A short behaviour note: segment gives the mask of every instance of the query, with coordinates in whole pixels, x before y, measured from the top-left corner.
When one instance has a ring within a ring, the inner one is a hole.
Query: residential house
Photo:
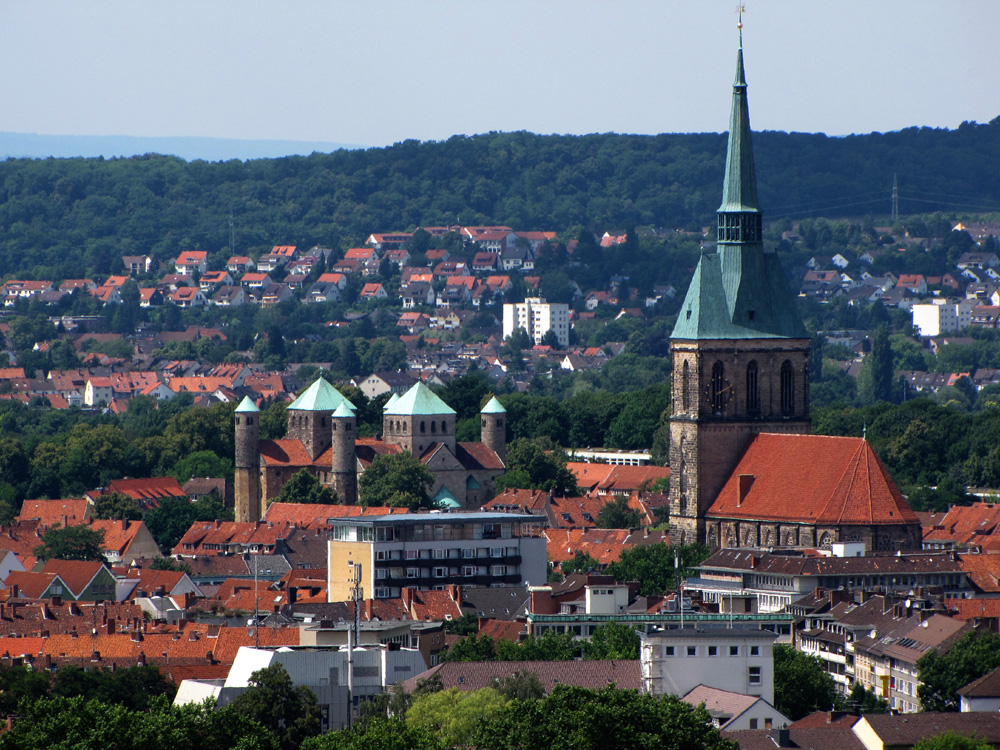
[[[187,276],[192,276],[197,273],[203,273],[208,270],[207,251],[183,251],[174,261],[174,266],[177,273]]]
[[[158,288],[152,286],[147,288],[140,288],[140,307],[146,308],[153,307],[157,307],[162,305],[164,301],[164,297],[163,292]]]
[[[238,277],[255,268],[255,264],[249,256],[231,256],[226,263],[226,268],[234,277]]]
[[[404,328],[411,334],[417,334],[429,327],[429,317],[427,314],[414,311],[401,313],[397,322],[397,326]]]
[[[923,296],[927,294],[927,283],[923,275],[917,274],[901,274],[897,283],[896,288],[903,288],[908,290],[919,296]]]
[[[109,563],[130,565],[137,559],[152,559],[163,556],[144,521],[114,520],[92,520],[89,525],[91,529],[103,533],[102,552]]]
[[[995,253],[977,252],[966,252],[960,257],[956,263],[956,267],[964,270],[973,268],[981,270],[988,268],[995,268],[1000,265],[1000,258]]]
[[[474,257],[472,263],[472,271],[475,273],[488,273],[496,270],[498,259],[498,253],[494,252],[477,252]]]
[[[261,307],[269,307],[294,299],[294,294],[287,283],[272,283],[261,288],[259,296]]]
[[[57,576],[65,585],[62,598],[69,601],[116,601],[116,582],[113,574],[105,564],[98,562],[53,559],[46,561],[40,572],[44,574]]]
[[[274,283],[269,274],[258,272],[247,272],[240,278],[240,285],[251,292],[259,293],[266,287]]]
[[[59,291],[72,293],[74,290],[80,289],[86,292],[89,292],[97,287],[96,283],[91,279],[65,279],[59,286]]]
[[[217,291],[221,286],[233,285],[233,276],[227,271],[210,271],[203,273],[199,280],[199,287],[203,293],[207,295]]]
[[[384,258],[398,267],[401,268],[409,264],[411,260],[411,256],[408,250],[404,248],[390,249],[384,254]]]
[[[529,271],[534,270],[534,258],[531,251],[528,247],[516,247],[506,248],[501,252],[500,259],[500,269],[504,271],[510,271],[514,270],[525,271]]]
[[[412,309],[418,306],[429,306],[434,304],[435,300],[434,290],[431,284],[426,282],[410,282],[400,289],[399,294],[402,304],[404,310]]]
[[[374,233],[370,235],[366,242],[376,250],[381,252],[405,247],[412,237],[413,233],[398,232],[396,233]]]
[[[351,380],[352,384],[361,389],[367,398],[371,400],[385,393],[394,393],[401,396],[416,383],[416,379],[406,373],[398,372],[383,371],[374,373],[361,380]]]
[[[221,286],[212,297],[212,304],[218,306],[237,306],[247,303],[249,299],[244,287],[240,286]]]
[[[957,691],[960,697],[960,711],[964,713],[971,712],[1000,712],[1000,667],[964,686]]]
[[[271,253],[261,255],[258,259],[256,267],[258,272],[269,273],[285,265],[289,260],[287,256]]]
[[[154,263],[153,259],[147,255],[124,255],[122,259],[124,267],[130,276],[135,276],[144,274],[152,270]]]
[[[712,718],[713,726],[725,732],[762,729],[769,730],[786,726],[792,721],[780,712],[771,704],[759,696],[742,694],[703,685],[698,685],[680,699],[695,708],[703,704]]]
[[[318,281],[312,284],[304,299],[305,302],[323,303],[324,302],[339,302],[341,299],[341,288],[334,282],[326,282]],[[343,276],[342,274],[330,274],[332,275]]]
[[[381,283],[366,283],[359,294],[359,299],[364,300],[373,300],[386,299],[388,295],[384,287]]]
[[[208,304],[208,300],[200,288],[194,287],[182,287],[173,292],[168,295],[168,299],[174,304],[182,308],[194,308],[204,306]]]

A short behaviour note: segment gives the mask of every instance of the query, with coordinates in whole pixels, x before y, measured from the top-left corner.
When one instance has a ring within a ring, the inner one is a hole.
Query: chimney
[[[742,503],[746,498],[754,482],[754,475],[746,474],[741,474],[737,476],[737,507],[741,507]]]
[[[558,603],[553,600],[552,593],[552,588],[548,586],[528,587],[530,598],[530,611],[534,614],[558,614],[559,608]]]
[[[780,728],[772,729],[771,736],[772,734],[772,740],[778,747],[785,748],[791,747],[790,730],[786,727],[782,727]]]
[[[68,516],[64,514],[64,515],[61,516],[62,525],[63,529],[68,527]]]
[[[10,593],[9,598],[19,598],[19,586],[16,584],[12,584],[10,587]],[[12,608],[12,617],[13,615],[13,606]]]
[[[413,596],[413,589],[410,587],[402,587],[400,594],[400,598],[403,606],[409,615],[410,612]]]
[[[364,599],[364,615],[367,620],[372,621],[372,610],[373,600],[369,599]]]
[[[105,632],[109,635],[115,634],[115,622],[114,618],[107,618],[106,628]]]
[[[458,604],[461,604],[462,593],[462,589],[461,585],[455,584],[449,584],[447,587],[448,592],[453,601]]]

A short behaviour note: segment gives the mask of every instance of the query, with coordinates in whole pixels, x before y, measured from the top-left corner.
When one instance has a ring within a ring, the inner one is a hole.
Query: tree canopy
[[[367,506],[386,506],[416,508],[430,506],[428,490],[434,483],[434,476],[419,459],[406,452],[376,456],[359,479],[359,504]]]
[[[1000,635],[981,631],[974,631],[963,636],[942,656],[935,650],[928,651],[918,662],[919,678],[918,693],[923,711],[958,711],[960,706],[959,689],[1000,666]]]
[[[821,661],[816,657],[797,650],[787,644],[775,644],[773,653],[774,663],[774,688],[775,706],[781,713],[795,721],[815,711],[832,709],[836,703],[837,695],[833,679],[825,670]]]
[[[45,560],[57,559],[106,562],[103,553],[103,546],[104,532],[85,525],[78,525],[65,527],[52,526],[47,529],[42,536],[42,543],[33,550],[36,556]]]

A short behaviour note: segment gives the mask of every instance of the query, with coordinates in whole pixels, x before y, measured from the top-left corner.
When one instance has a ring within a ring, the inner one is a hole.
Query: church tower
[[[733,95],[722,203],[718,211],[717,246],[702,253],[671,336],[672,376],[670,431],[670,497],[671,539],[674,544],[701,542],[717,548],[719,540],[706,537],[705,515],[735,467],[749,436],[758,433],[809,433],[809,336],[802,322],[775,251],[765,251],[762,242],[762,215],[758,204],[741,37]]]
[[[249,397],[245,397],[235,410],[235,520],[243,522],[257,522],[261,516],[261,506],[259,448],[259,409]]]
[[[494,451],[502,460],[506,462],[506,411],[497,398],[493,396],[481,411],[481,442]]]
[[[345,401],[332,413],[331,475],[333,487],[340,497],[340,503],[347,505],[357,504],[357,461],[355,449],[356,443],[356,417]]]

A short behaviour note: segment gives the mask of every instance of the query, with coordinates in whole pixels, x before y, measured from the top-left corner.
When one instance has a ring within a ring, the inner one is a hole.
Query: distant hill
[[[328,153],[344,148],[351,149],[360,146],[340,143],[272,140],[250,140],[196,137],[75,136],[63,136],[0,132],[0,158],[15,158],[128,157],[149,154],[173,155],[188,160],[224,161],[232,159],[242,160],[280,157],[294,155],[308,155],[315,152]]]
[[[182,249],[203,249],[226,255],[230,239],[230,215],[236,249],[252,255],[277,244],[342,246],[363,241],[372,232],[406,230],[421,225],[504,224],[521,229],[567,230],[578,225],[600,231],[642,225],[695,229],[712,223],[722,195],[726,134],[592,135],[576,136],[497,132],[431,142],[405,141],[389,147],[215,163],[152,155],[109,160],[78,158],[0,161],[0,276],[75,278],[87,273],[108,273],[121,254],[148,254],[164,262]],[[819,134],[759,132],[753,135],[760,198],[766,221],[782,218],[888,216],[893,178],[898,175],[901,215],[946,211],[951,215],[1000,210],[1000,117],[986,124],[964,123],[955,129],[910,128],[902,131],[834,138]]]

